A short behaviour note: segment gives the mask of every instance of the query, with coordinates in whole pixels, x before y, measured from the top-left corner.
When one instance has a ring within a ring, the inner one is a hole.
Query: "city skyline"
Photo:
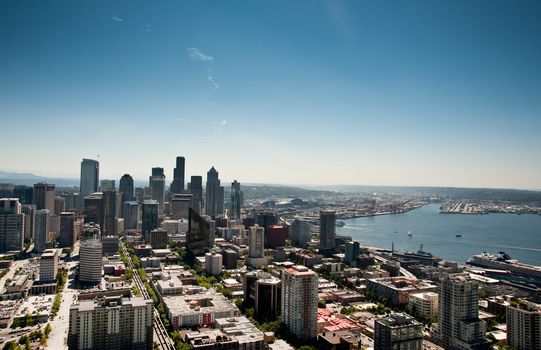
[[[438,4],[426,1],[377,3],[349,2],[244,3],[166,2],[161,7],[140,2],[94,2],[81,7],[67,2],[22,6],[13,2],[0,3],[0,46],[5,54],[0,57],[0,90],[3,100],[0,107],[7,145],[23,141],[25,145],[0,154],[2,171],[33,172],[43,176],[77,178],[82,157],[101,161],[100,177],[118,179],[127,172],[139,181],[148,177],[152,167],[164,167],[168,186],[173,176],[174,158],[180,154],[187,158],[186,175],[203,175],[214,165],[224,180],[270,184],[440,186],[541,189],[539,150],[541,71],[539,5],[531,0],[519,3],[458,1]],[[120,147],[128,135],[141,139],[152,136],[152,141],[131,143],[129,147]],[[269,166],[287,165],[287,171],[269,171]],[[37,149],[48,156],[36,156]],[[59,156],[63,162],[50,161]]]

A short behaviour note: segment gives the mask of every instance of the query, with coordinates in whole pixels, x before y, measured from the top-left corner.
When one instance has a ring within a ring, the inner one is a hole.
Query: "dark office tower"
[[[171,182],[170,192],[173,194],[179,194],[183,192],[184,191],[185,175],[185,158],[180,156],[176,158],[176,166],[174,170],[173,179],[172,184]]]
[[[193,209],[195,210],[199,213],[201,213],[201,211],[203,200],[203,195],[202,180],[202,176],[191,176],[191,180],[189,186],[189,190],[190,192],[193,196],[192,201],[193,205]]]
[[[124,228],[127,229],[136,229],[137,227],[138,221],[139,203],[136,201],[128,201],[123,203],[124,223]]]
[[[55,193],[54,195],[55,185],[53,184],[49,184],[42,182],[44,183],[38,183],[34,185],[33,200],[37,210],[47,209],[51,212],[54,212],[54,207]]]
[[[278,217],[275,212],[265,211],[267,212],[263,212],[257,213],[256,219],[256,223],[260,226],[266,229],[267,229],[268,226],[273,225],[277,225],[278,223]]]
[[[0,201],[0,253],[4,253],[12,251],[19,251],[23,250],[24,237],[24,215],[21,211],[21,206],[17,198],[2,198]]]
[[[145,198],[145,189],[141,187],[137,187],[136,189],[135,187],[135,199],[136,201],[141,203]]]
[[[220,186],[219,174],[213,166],[207,173],[206,191],[205,202],[205,209],[206,215],[215,216],[223,213],[223,204],[224,198],[223,191],[223,187]]]
[[[164,169],[159,167],[153,167],[152,170],[152,174],[149,178],[149,185],[151,190],[152,196],[151,198],[157,201],[159,205],[159,213],[163,213],[165,198],[165,180]]]
[[[104,219],[102,228],[102,233],[109,235],[113,235],[117,234],[116,229],[116,220],[119,209],[117,205],[120,203],[120,194],[113,190],[103,191],[103,197]]]
[[[60,214],[60,226],[59,243],[59,247],[63,248],[68,247],[72,247],[75,241],[75,212],[64,212]]]
[[[100,225],[100,228],[102,228],[104,224],[104,205],[103,194],[100,192],[96,192],[84,198],[84,223],[92,223]]]
[[[13,193],[13,197],[15,198],[19,198],[19,202],[23,205],[28,204],[32,204],[33,202],[33,188],[30,186],[19,185],[14,187]]]
[[[155,229],[159,226],[158,222],[158,218],[159,204],[156,200],[144,200],[142,206],[142,235],[144,239],[147,244],[150,240],[150,232]]]
[[[335,240],[336,232],[335,234],[336,222],[336,216],[335,211],[320,211],[320,252],[327,254],[333,254],[335,250]]]
[[[83,159],[81,163],[81,167],[80,186],[79,192],[83,199],[84,198],[93,193],[98,191],[99,181],[99,162],[95,160],[89,159]]]
[[[234,181],[231,185],[231,218],[234,220],[240,220],[241,218],[242,195],[242,192],[240,187],[240,183],[236,180],[234,180]]]
[[[348,241],[345,246],[345,261],[349,266],[353,266],[356,264],[356,260],[358,256],[360,253],[360,243],[357,241]]]
[[[121,196],[121,202],[122,206],[125,202],[129,201],[133,201],[135,200],[134,189],[134,182],[132,177],[128,174],[124,174],[121,178],[119,184],[119,192]],[[124,217],[124,213],[122,211],[122,217]]]
[[[190,208],[189,212],[188,231],[186,237],[186,246],[190,259],[194,259],[197,256],[204,255],[209,249],[211,238],[211,222],[204,217],[198,214],[197,212]]]

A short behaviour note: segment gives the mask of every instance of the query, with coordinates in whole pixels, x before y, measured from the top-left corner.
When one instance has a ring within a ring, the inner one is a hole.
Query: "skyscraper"
[[[146,242],[150,242],[150,232],[159,226],[158,221],[158,217],[159,205],[156,200],[144,200],[142,206],[142,229],[141,231],[143,238]]]
[[[33,188],[30,186],[20,185],[18,185],[14,187],[13,194],[14,198],[18,198],[20,203],[23,205],[28,204],[32,204],[33,202]]]
[[[94,285],[100,283],[102,272],[102,243],[97,239],[89,239],[82,242],[80,247],[79,280],[82,284]]]
[[[134,297],[128,298],[120,296],[104,297],[99,299],[81,300],[77,303],[70,306],[68,337],[68,349],[73,350],[99,349],[116,350],[152,350],[153,346],[153,304],[152,300],[141,297]]]
[[[35,227],[35,214],[36,208],[35,204],[28,204],[24,205],[21,205],[21,211],[24,215],[24,239],[26,239],[30,240],[34,237]]]
[[[204,254],[209,250],[211,243],[213,234],[211,224],[207,217],[201,216],[197,212],[190,208],[189,212],[188,231],[186,235],[186,244],[187,252],[192,260],[196,256],[200,256]]]
[[[108,179],[104,179],[100,181],[100,191],[116,190],[115,181],[115,180]]]
[[[299,247],[304,248],[307,243],[310,242],[311,236],[310,225],[308,221],[300,218],[295,218],[291,225],[290,230],[291,234],[291,238],[296,246]]]
[[[87,223],[93,222],[94,223],[100,225],[100,229],[104,224],[104,206],[103,193],[99,192],[96,192],[91,194],[84,198],[84,216],[85,214],[84,222]]]
[[[514,305],[507,306],[506,318],[507,330],[507,345],[514,349],[521,350],[528,350],[541,349],[541,305],[523,300]]]
[[[102,234],[113,235],[117,234],[116,229],[116,219],[120,210],[117,205],[120,203],[120,195],[117,191],[113,190],[107,190],[103,192],[103,204],[104,214],[102,230]]]
[[[42,253],[46,248],[47,238],[49,233],[50,227],[49,219],[50,213],[48,209],[43,209],[35,211],[35,232],[34,247],[34,251],[38,253]]]
[[[192,202],[194,210],[195,210],[199,213],[201,213],[202,206],[203,202],[202,176],[191,176],[191,180],[189,184],[189,190],[190,192],[193,196]]]
[[[257,225],[254,226],[250,227],[249,238],[249,258],[264,258],[264,228]]]
[[[335,248],[336,216],[335,211],[325,211],[321,210],[320,213],[320,243],[319,250],[325,254],[331,254],[335,252]]]
[[[415,350],[421,350],[422,346],[423,336],[422,332],[423,328],[423,324],[419,322],[414,318],[404,313],[394,313],[382,318],[375,320],[374,346],[374,350],[402,349]]]
[[[444,276],[441,281],[439,300],[438,336],[444,348],[452,350],[486,350],[491,349],[490,343],[485,339],[486,327],[485,322],[479,319],[479,287],[478,282],[472,279],[468,273],[459,273]]]
[[[345,261],[348,265],[353,266],[356,264],[356,259],[357,257],[360,253],[360,243],[357,241],[347,241],[345,247]]]
[[[183,192],[184,191],[185,175],[185,158],[179,155],[176,159],[176,166],[174,170],[173,179],[172,184],[171,182],[170,192],[173,194],[179,194]]]
[[[55,189],[55,184],[49,184],[42,182],[43,183],[38,183],[34,185],[34,189],[33,200],[37,210],[48,209],[52,213],[54,213],[55,206],[54,203],[55,199],[55,195],[54,191]]]
[[[159,206],[159,213],[163,213],[164,208],[165,196],[165,180],[164,169],[159,167],[153,167],[152,170],[152,174],[149,178],[149,186],[151,190],[152,196],[151,198],[157,201]]]
[[[60,216],[60,222],[59,245],[61,247],[72,247],[76,239],[75,234],[75,212],[63,212]]]
[[[318,283],[318,278],[316,273],[304,266],[297,265],[290,268],[284,269],[282,273],[282,296],[281,313],[283,321],[290,333],[301,339],[307,339],[305,340],[315,339],[318,331],[317,326]]]
[[[223,194],[224,190],[222,186],[220,186],[219,174],[213,166],[207,173],[206,191],[205,202],[205,209],[206,215],[215,216],[223,213],[223,204],[224,196]]]
[[[81,163],[81,167],[80,186],[79,192],[82,198],[84,198],[92,193],[99,191],[99,162],[95,160],[89,159],[83,159]]]
[[[21,211],[21,206],[17,198],[2,198],[0,201],[0,253],[4,253],[12,251],[15,252],[19,252],[23,250],[24,242],[24,215]]]
[[[139,203],[136,201],[128,201],[123,203],[124,223],[125,230],[126,229],[136,229],[138,224],[139,217],[138,212],[139,214]]]
[[[241,218],[242,195],[240,184],[237,180],[234,180],[231,185],[231,219],[236,220],[240,220]]]
[[[130,201],[134,201],[135,199],[134,188],[134,182],[132,177],[128,174],[124,174],[121,178],[119,184],[119,192],[121,195],[121,205],[123,206],[125,202]],[[124,213],[122,211],[122,217],[124,217]]]

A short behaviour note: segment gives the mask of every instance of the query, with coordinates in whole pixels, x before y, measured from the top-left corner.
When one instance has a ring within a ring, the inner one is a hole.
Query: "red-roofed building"
[[[343,315],[339,314],[327,309],[318,308],[317,319],[318,333],[329,332],[334,332],[344,330],[357,330],[361,327],[356,323],[350,320]]]

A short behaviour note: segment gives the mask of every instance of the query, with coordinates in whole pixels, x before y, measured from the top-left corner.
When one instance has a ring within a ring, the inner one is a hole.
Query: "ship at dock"
[[[393,244],[392,257],[400,259],[404,261],[411,261],[418,262],[424,265],[433,266],[438,266],[438,263],[443,260],[439,257],[435,256],[431,253],[423,250],[423,246],[421,243],[420,249],[415,252],[411,251],[394,251],[394,241]]]
[[[536,279],[541,280],[541,267],[518,262],[518,260],[512,259],[506,252],[500,252],[495,255],[484,252],[481,254],[475,255],[467,261],[468,264],[474,266],[490,269],[502,270],[511,272],[512,274]]]

